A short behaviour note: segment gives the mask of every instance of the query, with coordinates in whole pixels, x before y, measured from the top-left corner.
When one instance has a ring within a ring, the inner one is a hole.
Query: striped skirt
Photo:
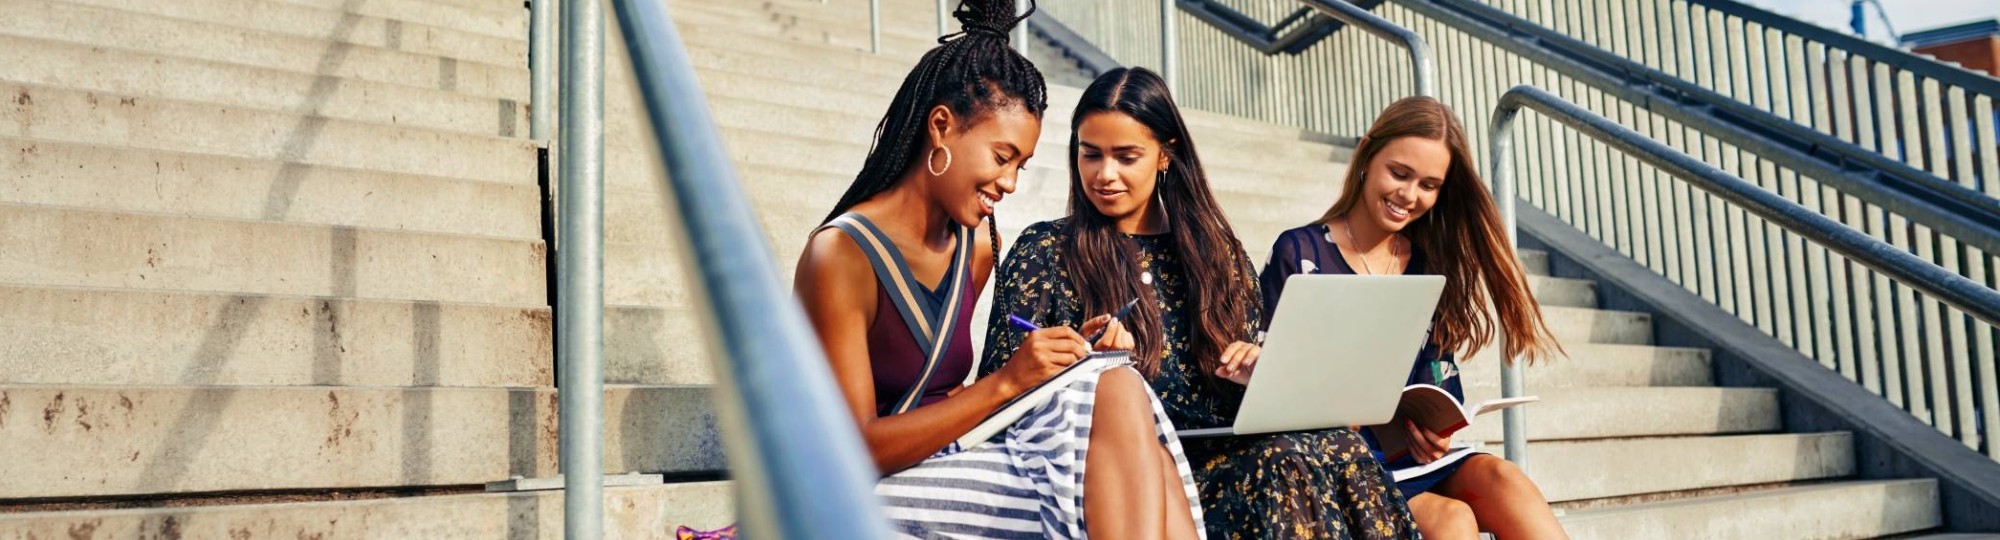
[[[991,440],[966,449],[953,444],[915,466],[879,480],[876,490],[899,537],[930,538],[1086,539],[1083,515],[1083,483],[1097,377],[1086,377],[1076,381]],[[1159,401],[1154,397],[1151,404],[1160,441],[1171,452],[1198,531],[1204,530],[1197,490],[1178,438]],[[1127,368],[1113,365],[1099,371]]]

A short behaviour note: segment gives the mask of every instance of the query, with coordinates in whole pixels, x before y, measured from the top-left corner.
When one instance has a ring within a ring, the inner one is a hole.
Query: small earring
[[[1163,224],[1171,227],[1170,216],[1164,201],[1163,189],[1166,178],[1166,171],[1162,170],[1157,173],[1155,188],[1156,202],[1159,207],[1161,219]]]
[[[927,154],[926,165],[928,172],[934,176],[941,176],[944,172],[948,171],[952,163],[952,154],[948,147],[940,146],[935,148]],[[944,166],[940,169],[933,169],[930,164],[934,161],[934,157],[939,150],[943,150],[946,159]]]

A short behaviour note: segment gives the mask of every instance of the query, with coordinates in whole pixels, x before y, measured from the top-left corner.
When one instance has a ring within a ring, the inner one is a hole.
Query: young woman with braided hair
[[[1104,368],[1058,390],[1054,397],[988,441],[962,448],[954,442],[1009,400],[1034,387],[1094,349],[1082,336],[1103,331],[1095,349],[1130,349],[1132,336],[1107,315],[1076,328],[1054,326],[1029,333],[1001,369],[961,388],[973,365],[969,317],[1001,249],[990,218],[1035,150],[1047,97],[1040,71],[1008,46],[1006,33],[1027,16],[1013,13],[1014,0],[965,0],[954,13],[965,31],[941,38],[905,79],[876,131],[876,140],[852,186],[811,237],[798,265],[795,286],[871,455],[885,477],[876,485],[897,533],[913,537],[1040,538],[1200,538],[1201,534],[1191,475],[1161,406],[1136,371],[1124,366]]]

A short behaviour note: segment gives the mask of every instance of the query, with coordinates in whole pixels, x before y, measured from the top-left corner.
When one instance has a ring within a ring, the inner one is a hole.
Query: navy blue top
[[[1264,326],[1268,327],[1287,278],[1294,274],[1356,274],[1355,270],[1342,255],[1327,224],[1317,223],[1284,231],[1276,240],[1260,278],[1264,304]],[[1430,384],[1444,389],[1463,403],[1464,395],[1457,365],[1452,355],[1440,351],[1427,332],[1425,344],[1413,362],[1406,384]],[[1422,477],[1398,484],[1407,499],[1425,491],[1457,470],[1456,464]],[[1413,247],[1410,262],[1404,270],[1404,275],[1425,274],[1425,253]],[[1412,458],[1405,457],[1395,462],[1384,463],[1385,468],[1393,470],[1417,465]],[[1364,428],[1361,434],[1376,451],[1376,459],[1382,459],[1379,442]]]

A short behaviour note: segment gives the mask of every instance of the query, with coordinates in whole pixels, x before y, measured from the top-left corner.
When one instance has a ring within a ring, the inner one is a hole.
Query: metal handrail
[[[1428,43],[1420,34],[1389,21],[1365,9],[1343,0],[1299,0],[1305,7],[1333,20],[1352,25],[1403,48],[1408,54],[1413,76],[1413,95],[1435,96],[1435,63]],[[1225,34],[1265,54],[1291,51],[1302,43],[1307,43],[1316,26],[1309,23],[1281,36],[1277,31],[1227,7],[1205,0],[1177,0],[1180,9],[1209,24]],[[1296,14],[1285,21],[1298,20]]]
[[[738,494],[739,517],[749,531],[775,538],[886,538],[890,533],[872,488],[877,477],[846,408],[835,392],[831,371],[799,305],[780,280],[759,223],[741,187],[664,1],[612,0],[665,168],[669,190],[662,194],[675,205],[687,247],[684,253],[700,281],[692,288],[714,334],[708,342],[718,362],[720,418]]]
[[[1936,60],[1887,46],[1778,14],[1734,0],[1682,0],[1712,10],[1784,32],[1829,45],[1876,61],[1893,65],[1899,69],[2000,99],[2000,80],[1975,72],[1947,65]]]
[[[1093,78],[1122,66],[1117,61],[1044,10],[1039,10],[1024,23],[1040,35],[1042,39],[1053,44],[1078,62]]]
[[[1936,299],[1989,324],[2000,325],[2000,292],[1940,267],[1899,248],[1865,234],[1657,141],[1604,117],[1530,85],[1520,85],[1503,94],[1492,117],[1490,147],[1492,154],[1489,175],[1497,186],[1511,183],[1510,151],[1511,126],[1520,108],[1532,109],[1620,151],[1682,179],[1699,188],[1806,239],[1811,240],[1862,265],[1897,279],[1899,284]]]
[[[1383,39],[1400,45],[1407,51],[1412,69],[1415,96],[1435,96],[1435,67],[1427,41],[1416,32],[1395,24],[1368,11],[1343,0],[1300,0],[1305,4],[1325,15],[1354,26]]]
[[[2000,251],[2000,201],[1857,145],[1814,130],[1500,10],[1471,0],[1393,0],[1398,4],[1653,113],[1678,121],[1727,143],[1751,151],[1775,163],[1817,178],[1842,192],[1861,197],[1923,225],[1989,252]]]

